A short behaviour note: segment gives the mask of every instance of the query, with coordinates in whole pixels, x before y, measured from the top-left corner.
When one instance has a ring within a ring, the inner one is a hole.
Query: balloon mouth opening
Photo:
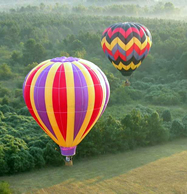
[[[79,59],[80,58],[71,57],[67,57],[63,56],[61,57],[57,57],[50,60],[52,62],[69,62],[78,61]]]
[[[60,146],[61,154],[64,156],[71,156],[75,155],[77,146],[71,147],[64,147]]]
[[[123,76],[128,76],[126,77],[131,76],[131,74],[132,74],[134,70],[131,70],[131,69],[127,71],[123,70],[119,70]]]

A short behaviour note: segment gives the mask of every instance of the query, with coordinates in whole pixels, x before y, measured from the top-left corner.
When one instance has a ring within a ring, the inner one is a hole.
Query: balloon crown
[[[57,57],[50,60],[52,62],[69,62],[78,61],[79,59],[80,58],[68,57],[63,56],[61,57]]]

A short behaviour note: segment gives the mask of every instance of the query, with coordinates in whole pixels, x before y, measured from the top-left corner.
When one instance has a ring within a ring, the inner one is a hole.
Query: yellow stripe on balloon
[[[105,43],[106,39],[106,38],[107,37],[103,37],[103,38],[101,42],[102,48],[104,43]]]
[[[79,60],[78,62],[73,62],[74,65],[79,68],[82,73],[83,74],[86,81],[87,86],[88,90],[88,104],[87,111],[85,117],[85,118],[81,127],[76,137],[73,142],[73,145],[71,146],[76,146],[80,141],[83,134],[88,125],[92,115],[94,109],[95,99],[95,91],[93,81],[91,77],[91,76],[88,71],[81,63],[83,61],[83,64],[86,64],[84,60]]]
[[[124,65],[121,61],[118,65],[116,64],[112,61],[113,66],[119,70],[122,70],[123,69],[127,71],[130,69],[134,70],[140,66],[141,65],[141,61],[136,65],[132,62],[128,65]]]
[[[136,66],[135,64],[135,68],[138,68],[141,64],[141,60]]]
[[[112,61],[113,66],[119,70],[123,69],[123,63],[121,61],[118,66],[117,64],[116,64]]]
[[[135,37],[134,37],[126,44],[123,43],[120,38],[116,37],[111,43],[110,45],[106,40],[105,44],[107,48],[108,49],[112,51],[112,49],[116,46],[117,42],[121,48],[125,51],[127,51],[131,48],[133,44],[135,44],[141,49],[139,50],[143,50],[146,46],[148,41],[147,37],[143,43],[139,42],[141,41]],[[151,45],[151,41],[149,39],[149,41]]]
[[[151,48],[152,42],[149,36],[147,36],[147,41],[150,45]]]
[[[122,68],[122,69],[129,70],[134,63],[132,61],[129,65],[125,65],[121,62],[118,64],[123,67]]]
[[[111,50],[117,45],[115,44],[119,44],[119,41],[123,42],[119,39],[121,38],[116,37],[111,43],[110,46]]]
[[[140,48],[141,48],[141,44],[142,44],[139,39],[138,40],[135,36],[133,39],[134,39],[134,43]]]
[[[131,62],[129,65],[132,70],[135,70],[140,63],[141,65],[141,61],[136,65],[135,66],[134,62]],[[124,66],[125,66],[125,65],[124,64]]]
[[[106,85],[104,79],[101,74],[93,63],[85,60],[81,60],[85,62],[84,63],[92,69],[98,77],[98,78],[100,81],[102,88],[103,94],[103,98],[99,113],[98,114],[98,115],[95,120],[87,131],[81,138],[79,142],[81,142],[83,139],[89,132],[97,121],[100,116],[102,111],[105,104],[106,96]]]
[[[62,135],[58,126],[54,112],[53,105],[53,95],[52,97],[53,91],[53,84],[56,73],[58,69],[62,63],[58,62],[60,63],[55,63],[50,69],[47,76],[45,86],[45,96],[46,112],[52,128],[58,140],[59,144],[59,146],[64,146],[65,148],[66,144],[65,141]]]
[[[105,45],[107,49],[111,51],[111,44],[110,44],[106,41],[105,40]]]
[[[123,50],[128,51],[129,49],[130,48],[131,48],[134,43],[133,37],[127,44],[124,44],[121,40],[120,38],[118,41],[118,43]]]
[[[117,44],[118,42],[118,44],[124,51],[128,51],[132,46],[134,44],[136,44],[140,49],[142,46],[142,45],[140,41],[135,37],[134,37],[126,44],[123,43],[125,42],[122,42],[120,38],[116,37],[111,43],[111,46],[107,41],[106,46],[108,49],[109,47],[111,51],[115,46]]]
[[[67,124],[66,141],[66,147],[71,147],[72,145],[74,135],[74,131],[75,115],[75,96],[74,81],[74,77],[73,73],[72,64],[69,62],[65,62],[67,63],[64,63],[65,76],[66,82],[67,100]]]
[[[36,82],[41,72],[50,65],[54,63],[53,62],[49,62],[47,63],[38,70],[34,76],[32,81],[30,91],[30,95],[31,105],[35,115],[39,122],[46,131],[46,132],[53,140],[54,141],[58,144],[58,141],[51,132],[50,132],[41,119],[36,109],[35,103],[34,100],[34,90]]]
[[[147,45],[147,36],[144,42],[143,42],[141,46],[141,50],[143,50]]]

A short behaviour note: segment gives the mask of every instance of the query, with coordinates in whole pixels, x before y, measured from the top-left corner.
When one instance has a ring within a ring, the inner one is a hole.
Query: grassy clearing
[[[52,194],[67,193],[67,194],[71,193],[76,194],[76,193],[103,194],[107,193],[108,194],[154,194],[187,194],[187,151],[184,152],[177,154],[171,156],[166,158],[161,159],[146,165],[142,167],[137,168],[125,174],[120,175],[112,178],[100,180],[99,176],[92,179],[80,181],[79,180],[75,181],[69,180],[57,185],[44,189],[37,191],[36,194]]]
[[[167,157],[180,152],[187,150],[187,139],[181,139],[162,145],[158,145],[153,147],[143,148],[128,152],[102,156],[93,158],[88,160],[76,161],[73,167],[51,167],[26,173],[22,173],[17,175],[0,177],[0,181],[2,180],[6,181],[10,183],[11,187],[15,192],[15,194],[22,193],[35,193],[39,194],[72,193],[125,193],[122,191],[116,192],[120,185],[128,183],[124,177],[123,183],[119,183],[120,177],[126,176],[126,173],[134,169],[145,165],[155,161],[161,158]],[[131,187],[129,187],[129,194],[131,193]],[[145,190],[149,186],[145,185]],[[134,175],[134,179],[136,179],[136,175]],[[136,193],[133,190],[132,193]],[[161,177],[156,177],[159,179]]]

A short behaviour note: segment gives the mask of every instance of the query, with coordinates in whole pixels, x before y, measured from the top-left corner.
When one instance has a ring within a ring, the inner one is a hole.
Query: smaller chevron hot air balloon
[[[139,67],[144,59],[148,54],[150,50],[150,48],[152,44],[152,38],[150,33],[148,29],[144,26],[140,24],[130,22],[126,22],[124,23],[120,23],[114,24],[109,27],[105,29],[102,35],[101,45],[103,50],[105,54],[114,66],[116,68],[125,76],[130,76],[133,72],[135,70]]]
[[[62,156],[70,156],[74,155],[78,144],[79,144],[88,133],[104,111],[109,100],[110,90],[108,81],[101,69],[94,64],[88,61],[82,59],[70,57],[61,57],[48,60],[43,62],[33,69],[30,72],[26,77],[23,86],[23,96],[26,104],[31,114],[40,126],[60,147]]]

